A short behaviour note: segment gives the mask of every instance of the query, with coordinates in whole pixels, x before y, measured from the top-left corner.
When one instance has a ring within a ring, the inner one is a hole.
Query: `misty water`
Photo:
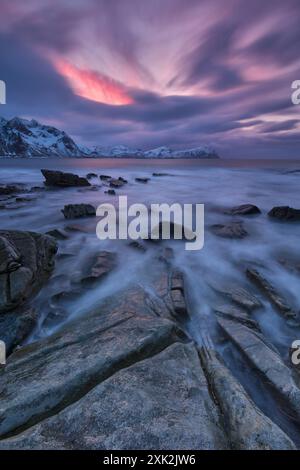
[[[266,215],[273,206],[284,205],[300,208],[300,172],[294,172],[298,165],[290,162],[175,161],[103,160],[80,159],[58,160],[41,159],[37,160],[0,160],[0,183],[22,183],[29,186],[44,186],[40,168],[48,168],[70,171],[83,176],[90,172],[125,178],[129,183],[116,191],[116,197],[105,194],[106,186],[96,177],[90,183],[100,186],[97,191],[86,188],[52,189],[30,194],[32,201],[16,204],[12,198],[10,210],[0,210],[0,229],[29,230],[43,233],[56,228],[64,229],[68,225],[82,225],[86,233],[70,231],[68,240],[59,241],[59,251],[53,276],[32,302],[39,312],[39,324],[28,342],[50,335],[74,318],[84,315],[101,304],[104,299],[135,283],[146,287],[157,266],[157,252],[164,246],[172,247],[174,251],[173,263],[185,273],[188,289],[189,317],[183,326],[193,339],[201,344],[203,332],[208,332],[224,360],[258,405],[290,434],[300,436],[291,416],[274,406],[272,396],[267,392],[259,377],[249,370],[238,352],[230,342],[223,337],[217,327],[214,307],[227,303],[212,287],[212,285],[244,287],[260,299],[263,306],[252,314],[268,341],[277,348],[284,360],[288,360],[289,349],[293,341],[300,338],[300,328],[286,322],[259,291],[248,281],[245,272],[246,267],[258,267],[296,312],[300,312],[300,273],[286,268],[279,261],[283,259],[300,266],[300,253],[299,246],[300,224],[274,222]],[[127,195],[129,204],[142,202],[148,206],[152,203],[205,203],[205,247],[199,251],[186,251],[184,241],[164,241],[157,244],[148,243],[146,253],[130,247],[127,240],[99,241],[96,236],[97,218],[66,221],[61,211],[66,203],[90,203],[96,206],[103,203],[118,204],[118,195]],[[51,313],[55,308],[51,298],[63,291],[69,291],[82,274],[87,260],[102,250],[117,252],[118,265],[116,269],[92,288],[87,289],[78,297],[67,299],[61,306],[65,314],[54,317]],[[249,236],[241,240],[230,240],[217,237],[208,228],[213,224],[226,223],[232,220],[243,220]],[[224,210],[245,203],[255,204],[261,209],[261,214],[244,217],[224,215]],[[135,177],[149,177],[150,181],[146,185],[136,182]],[[157,177],[152,176],[152,172],[161,172],[169,175]]]

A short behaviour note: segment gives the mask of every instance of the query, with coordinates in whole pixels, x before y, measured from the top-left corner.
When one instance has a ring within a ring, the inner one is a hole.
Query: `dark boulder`
[[[54,257],[57,251],[57,245],[54,239],[46,235],[31,232],[13,231],[0,231],[0,313],[13,309],[22,304],[35,293],[38,292],[44,283],[49,277],[54,267]]]
[[[64,187],[70,187],[87,186],[91,186],[88,180],[75,174],[58,171],[54,171],[45,169],[40,170],[45,178],[45,186]]]
[[[125,182],[119,179],[115,179],[113,178],[109,180],[110,187],[115,188],[119,188],[123,186],[124,186]]]
[[[277,206],[279,207],[275,207],[269,211],[268,216],[275,219],[282,221],[300,221],[300,209],[295,209],[288,206]]]
[[[95,207],[90,204],[68,204],[70,205],[65,205],[63,210],[62,211],[63,214],[66,219],[78,218],[85,217],[92,217],[96,216],[96,211]]]
[[[107,175],[100,175],[100,180],[105,181],[107,181],[111,179],[111,176]]]
[[[97,178],[98,175],[95,173],[91,173],[93,172],[89,173],[86,175],[86,177],[88,180],[93,178]]]
[[[135,181],[141,183],[147,183],[150,179],[151,178],[143,177],[139,177],[135,178]]]
[[[242,204],[244,205],[237,206],[225,212],[226,214],[235,215],[248,215],[259,214],[261,213],[260,209],[256,206],[251,204]]]
[[[244,227],[243,223],[239,222],[231,222],[233,223],[221,224],[215,224],[211,226],[211,231],[216,235],[223,238],[236,239],[242,239],[249,235],[247,231]]]

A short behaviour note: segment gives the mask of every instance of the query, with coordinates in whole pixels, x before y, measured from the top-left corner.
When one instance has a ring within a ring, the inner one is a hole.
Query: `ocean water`
[[[34,341],[58,330],[69,321],[88,312],[102,302],[105,297],[116,294],[121,289],[134,283],[146,286],[156,261],[158,246],[149,242],[146,254],[131,248],[126,240],[98,240],[95,233],[97,218],[72,221],[66,221],[60,211],[66,203],[90,203],[96,206],[103,203],[118,204],[118,195],[127,195],[129,204],[142,202],[148,206],[152,203],[203,203],[205,207],[205,247],[199,251],[185,251],[183,241],[162,241],[159,245],[174,248],[174,264],[185,273],[188,289],[189,317],[185,324],[186,331],[197,343],[201,345],[203,332],[208,332],[225,361],[259,406],[291,434],[300,434],[291,419],[275,407],[271,397],[255,374],[249,372],[238,352],[219,332],[213,307],[227,302],[210,286],[215,285],[245,287],[262,301],[262,307],[253,314],[267,340],[277,348],[284,360],[288,359],[289,349],[293,340],[300,339],[300,328],[288,325],[261,293],[250,284],[245,274],[246,266],[257,267],[275,287],[296,312],[300,312],[300,273],[290,271],[278,261],[284,258],[300,264],[300,223],[281,223],[270,220],[266,213],[274,206],[285,205],[300,208],[300,171],[297,162],[279,161],[176,161],[168,160],[152,161],[113,159],[97,160],[67,159],[11,160],[0,160],[0,183],[24,183],[30,186],[43,186],[43,178],[39,169],[50,168],[73,172],[83,176],[90,172],[118,177],[123,176],[129,183],[116,191],[117,196],[110,196],[104,193],[107,188],[102,185],[96,192],[82,188],[50,189],[36,194],[34,199],[10,210],[0,210],[0,229],[29,230],[43,232],[73,224],[82,224],[88,233],[73,232],[68,240],[59,242],[59,254],[55,271],[51,279],[33,301],[39,312],[39,324],[28,341]],[[64,315],[49,319],[52,295],[69,290],[79,278],[87,260],[104,249],[118,253],[118,267],[106,278],[78,298],[70,299],[63,305]],[[230,240],[217,237],[209,229],[211,224],[226,223],[232,220],[243,220],[249,236],[241,240]],[[236,217],[225,215],[223,210],[245,203],[257,204],[262,213],[254,216]],[[135,181],[136,177],[151,177],[146,185]],[[154,177],[152,172],[165,172],[168,176]],[[90,181],[98,186],[102,183],[98,178]]]

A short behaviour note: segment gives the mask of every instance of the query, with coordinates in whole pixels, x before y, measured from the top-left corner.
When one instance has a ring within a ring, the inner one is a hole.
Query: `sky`
[[[7,119],[16,116],[37,120],[64,130],[78,143],[89,146],[95,145],[112,146],[121,144],[136,148],[147,149],[165,145],[175,148],[190,148],[205,144],[213,146],[221,156],[232,158],[300,158],[300,106],[293,105],[291,99],[291,83],[300,79],[300,0],[54,0],[0,0],[0,79],[6,82],[8,104],[0,106],[0,114]]]

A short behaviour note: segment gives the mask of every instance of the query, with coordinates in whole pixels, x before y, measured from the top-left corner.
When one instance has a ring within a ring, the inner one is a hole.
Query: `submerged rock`
[[[24,187],[23,185],[13,184],[8,184],[6,185],[0,185],[0,195],[13,195],[20,192],[24,191]]]
[[[300,221],[300,209],[295,209],[288,206],[277,206],[279,207],[275,207],[269,211],[268,216],[269,214],[269,217],[277,219],[283,221],[288,221],[286,222],[293,221]]]
[[[38,292],[44,283],[49,277],[54,267],[54,257],[57,251],[57,244],[53,238],[45,235],[32,232],[12,231],[0,231],[0,313],[11,310],[24,303],[29,297]]]
[[[247,269],[246,272],[247,276],[267,297],[279,312],[285,317],[289,319],[294,319],[298,316],[289,305],[275,289],[273,285],[268,282],[257,270],[253,269]]]
[[[231,209],[226,211],[225,213],[232,215],[248,215],[259,214],[261,213],[260,209],[256,206],[251,204],[245,204],[238,206],[234,207]]]
[[[123,180],[119,179],[110,178],[109,183],[110,187],[114,188],[118,188],[124,186],[124,184],[126,184]]]
[[[91,186],[88,180],[75,174],[58,171],[54,171],[45,169],[40,170],[45,178],[45,185],[50,186],[64,187]]]
[[[134,179],[136,180],[134,181],[142,183],[147,183],[150,179],[151,178],[143,177],[138,177]]]
[[[67,233],[63,230],[58,228],[59,229],[54,229],[47,232],[46,234],[51,236],[59,240],[65,240],[69,238]]]
[[[86,176],[86,177],[88,180],[93,178],[97,178],[99,176],[95,173],[91,172],[92,173],[88,173]]]
[[[109,190],[105,191],[106,194],[111,195],[116,195],[116,193],[114,189],[107,189]]]
[[[215,224],[211,226],[211,231],[216,235],[223,238],[236,239],[241,239],[245,238],[248,234],[247,230],[244,227],[243,223],[241,222],[231,222],[233,223],[221,224]]]
[[[90,204],[68,204],[70,205],[65,205],[63,210],[62,211],[63,214],[66,219],[78,218],[85,217],[95,217],[96,215],[96,211],[95,207]]]
[[[100,180],[106,181],[111,179],[112,177],[108,175],[100,175]]]

